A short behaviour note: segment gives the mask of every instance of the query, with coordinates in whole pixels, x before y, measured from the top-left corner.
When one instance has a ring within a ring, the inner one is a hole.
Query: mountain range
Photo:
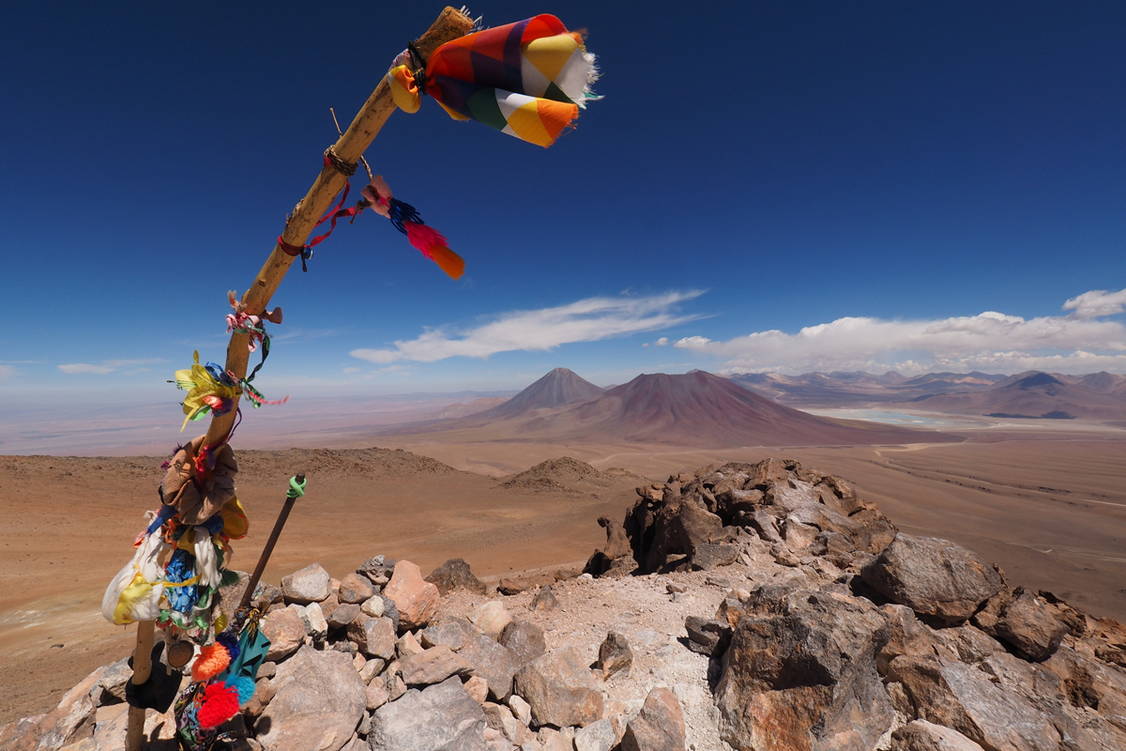
[[[896,406],[927,411],[1019,418],[1082,418],[1112,420],[1126,419],[1126,376],[1102,372],[1085,375],[1070,375],[1030,371],[1010,376],[977,372],[963,373],[939,372],[908,378],[894,372],[877,375],[850,372],[814,373],[791,375],[764,373],[734,375],[732,380],[761,395],[795,407],[827,407]]]
[[[556,368],[510,399],[490,409],[460,418],[432,421],[397,427],[395,433],[453,432],[462,440],[494,440],[510,438],[533,440],[652,442],[696,446],[770,445],[838,445],[909,442],[950,439],[939,434],[867,422],[840,420],[817,416],[777,403],[729,379],[698,370],[685,374],[643,374],[622,385],[603,390],[565,368]]]

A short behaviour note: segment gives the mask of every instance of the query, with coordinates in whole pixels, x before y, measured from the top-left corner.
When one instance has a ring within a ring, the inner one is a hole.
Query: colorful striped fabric
[[[597,98],[589,88],[597,76],[594,55],[586,50],[581,34],[569,31],[557,17],[545,13],[526,20],[470,34],[442,45],[431,56],[425,70],[425,92],[438,101],[452,118],[477,120],[523,140],[545,147],[551,146],[565,129],[572,124],[587,101]],[[406,111],[417,111],[417,87],[409,68],[410,54],[405,53],[399,57],[387,77],[397,104]]]

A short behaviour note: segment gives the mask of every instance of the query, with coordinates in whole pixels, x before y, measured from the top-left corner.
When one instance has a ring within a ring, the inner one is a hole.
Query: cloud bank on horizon
[[[930,370],[980,370],[1009,373],[1035,369],[1074,373],[1108,370],[1126,372],[1126,323],[1108,319],[1126,312],[1126,288],[1117,291],[1091,290],[1063,302],[1061,315],[1027,318],[995,311],[937,319],[905,320],[850,316],[801,328],[792,334],[777,329],[756,331],[721,341],[697,334],[673,340],[665,335],[642,346],[670,346],[716,362],[709,366],[724,373],[848,370],[923,372]],[[680,312],[680,305],[703,296],[703,290],[687,290],[644,296],[593,297],[558,306],[498,314],[489,322],[462,331],[449,328],[427,330],[414,339],[396,341],[391,348],[351,350],[351,357],[383,365],[398,362],[430,363],[455,357],[485,358],[501,352],[550,350],[560,346],[663,330],[710,316]]]
[[[792,334],[777,330],[759,331],[721,341],[698,335],[679,338],[671,346],[721,359],[723,373],[758,372],[798,372],[844,370],[878,371],[892,369],[911,374],[933,370],[1018,372],[1032,369],[1081,374],[1101,370],[1126,371],[1126,325],[1119,321],[1102,320],[1126,311],[1126,289],[1115,291],[1093,290],[1064,301],[1065,315],[1026,318],[994,311],[932,320],[889,320],[867,317],[843,317],[830,322],[805,327]]]

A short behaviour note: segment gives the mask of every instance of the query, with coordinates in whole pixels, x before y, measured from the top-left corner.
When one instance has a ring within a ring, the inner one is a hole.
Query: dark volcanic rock
[[[999,592],[1004,582],[994,567],[984,563],[968,550],[949,541],[936,538],[917,537],[899,533],[877,560],[865,567],[861,575],[864,583],[881,596],[892,602],[906,605],[920,615],[945,624],[956,625],[969,619],[985,601]]]
[[[436,585],[439,591],[443,595],[458,589],[462,589],[481,594],[486,593],[486,587],[472,572],[470,566],[464,559],[454,558],[446,561],[430,573],[425,580]]]
[[[1064,622],[1056,617],[1055,612],[1044,599],[1019,588],[999,606],[999,613],[995,617],[991,613],[980,619],[974,618],[983,629],[1009,646],[1018,655],[1032,661],[1043,661],[1050,657],[1059,646],[1068,629]]]
[[[633,660],[632,651],[625,636],[618,632],[611,631],[599,647],[599,655],[598,664],[604,678],[608,678],[621,670],[629,668]]]
[[[870,751],[891,725],[894,711],[876,669],[875,656],[889,639],[883,617],[875,607],[857,598],[823,592],[796,591],[771,604],[778,614],[759,616],[748,613],[736,626],[723,661],[723,670],[716,692],[724,739],[737,749],[781,748],[826,748]]]

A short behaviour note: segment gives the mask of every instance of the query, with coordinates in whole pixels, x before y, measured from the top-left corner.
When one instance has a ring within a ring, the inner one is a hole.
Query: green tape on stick
[[[290,487],[286,494],[288,499],[298,499],[304,495],[307,484],[307,478],[303,475],[299,475],[290,478],[289,483]]]

